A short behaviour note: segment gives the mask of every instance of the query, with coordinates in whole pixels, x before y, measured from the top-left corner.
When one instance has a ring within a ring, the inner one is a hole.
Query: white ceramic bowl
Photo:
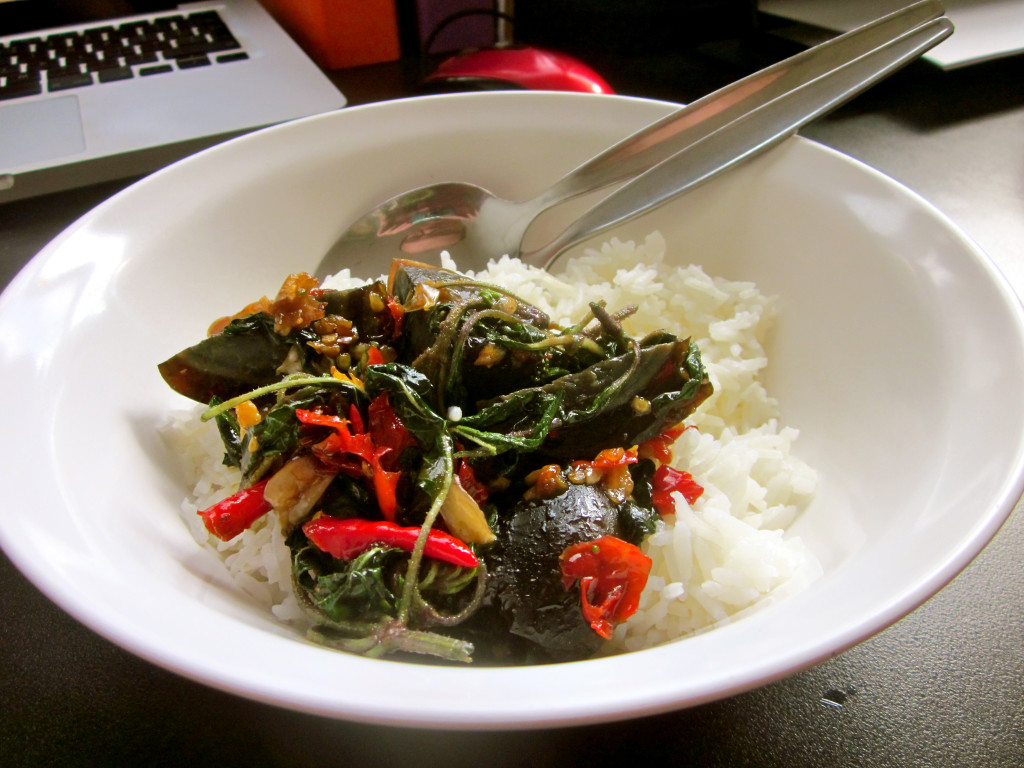
[[[751,280],[780,299],[781,318],[770,350],[769,388],[780,400],[785,422],[802,430],[797,452],[822,474],[821,492],[796,527],[822,560],[826,574],[807,591],[721,629],[652,650],[599,660],[534,668],[451,668],[360,658],[309,645],[230,589],[216,559],[196,546],[177,515],[183,488],[155,431],[165,412],[182,404],[157,375],[156,363],[202,336],[211,317],[275,289],[287,272],[311,268],[349,220],[378,201],[412,186],[450,178],[476,182],[506,197],[529,197],[590,154],[671,110],[671,105],[643,100],[548,93],[489,93],[383,103],[292,123],[229,142],[155,174],[96,208],[47,246],[4,292],[0,306],[0,363],[7,403],[0,458],[6,494],[0,509],[0,543],[16,564],[60,606],[116,643],[170,670],[238,694],[308,712],[379,723],[469,728],[508,728],[591,722],[663,711],[727,696],[808,667],[870,636],[917,606],[958,573],[996,532],[1022,491],[1024,324],[1017,300],[984,255],[934,208],[884,176],[810,141],[796,140],[625,229],[622,237],[661,229],[677,257],[701,262],[710,273]]]

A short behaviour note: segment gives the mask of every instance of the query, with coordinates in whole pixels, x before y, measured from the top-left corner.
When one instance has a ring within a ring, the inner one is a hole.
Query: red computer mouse
[[[610,85],[590,67],[570,55],[529,46],[513,46],[478,49],[461,52],[443,61],[434,72],[424,80],[423,87],[429,90],[491,90],[509,88],[535,90],[575,91],[599,94],[615,93]]]

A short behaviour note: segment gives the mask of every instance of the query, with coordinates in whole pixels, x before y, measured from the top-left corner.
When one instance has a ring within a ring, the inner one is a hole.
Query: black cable
[[[421,54],[425,56],[430,54],[431,48],[441,32],[453,23],[465,17],[485,15],[508,22],[514,26],[514,18],[510,15],[496,10],[479,8],[481,9],[466,9],[454,12],[445,17],[439,22],[434,27],[425,40],[421,49]]]

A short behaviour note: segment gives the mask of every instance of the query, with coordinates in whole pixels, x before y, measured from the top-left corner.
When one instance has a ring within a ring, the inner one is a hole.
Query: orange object
[[[397,60],[400,56],[397,17],[394,0],[260,0],[267,10],[310,56],[324,69],[338,69]]]

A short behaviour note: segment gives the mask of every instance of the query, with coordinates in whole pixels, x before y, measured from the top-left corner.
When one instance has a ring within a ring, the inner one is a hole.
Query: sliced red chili
[[[605,449],[599,452],[592,463],[594,468],[599,471],[605,471],[616,467],[620,467],[637,462],[638,458],[635,452],[619,447],[615,448]]]
[[[398,509],[397,494],[397,488],[401,473],[388,471],[380,467],[378,463],[371,463],[372,469],[372,479],[376,496],[381,513],[389,520],[394,520]]]
[[[397,512],[397,487],[400,477],[400,472],[386,470],[382,463],[382,458],[393,450],[387,446],[377,447],[371,434],[363,431],[364,427],[361,417],[353,406],[353,418],[349,420],[336,416],[323,414],[297,408],[296,415],[301,423],[331,427],[335,432],[319,444],[314,450],[329,462],[332,455],[344,454],[348,453],[356,456],[365,462],[382,515],[389,520],[393,520]],[[359,432],[354,432],[349,427],[350,420],[352,425]]]
[[[386,299],[387,308],[392,318],[394,325],[393,335],[396,339],[401,335],[405,311],[404,307],[389,294]]]
[[[302,529],[309,540],[320,549],[339,559],[350,560],[374,546],[391,546],[412,553],[421,528],[400,526],[390,521],[374,521],[357,518],[339,519],[324,514],[303,524]],[[479,560],[468,546],[458,539],[440,530],[432,529],[428,532],[424,550],[425,556],[459,566],[473,568],[479,566]]]
[[[638,448],[639,457],[654,459],[664,464],[671,462],[673,456],[671,450],[672,446],[688,427],[677,425],[642,443]]]
[[[388,396],[385,392],[377,396],[370,404],[368,410],[369,432],[376,447],[390,449],[381,456],[381,463],[389,470],[395,469],[402,454],[405,450],[416,445],[415,439],[399,418],[390,403]]]
[[[355,403],[351,403],[349,409],[349,419],[356,434],[363,434],[366,430],[362,415]]]
[[[583,616],[597,634],[606,639],[611,637],[615,624],[625,621],[636,612],[641,594],[646,584],[653,562],[635,545],[613,536],[605,536],[597,539],[578,543],[565,549],[560,557],[560,565],[566,590],[579,580]]]
[[[489,497],[489,491],[477,478],[474,469],[468,462],[463,459],[459,459],[457,466],[457,473],[460,485],[470,496],[477,504],[481,506],[486,503]]]
[[[198,513],[203,519],[208,531],[222,540],[227,541],[240,534],[271,509],[271,505],[266,501],[264,493],[268,480],[264,480],[252,486],[240,490],[231,496]]]
[[[661,515],[675,514],[675,504],[671,494],[676,491],[680,492],[689,504],[693,504],[704,492],[704,488],[696,482],[691,474],[685,471],[676,469],[667,465],[660,465],[652,477],[652,501],[655,508]]]
[[[296,409],[296,416],[302,424],[327,427],[335,431],[331,435],[323,440],[314,447],[314,452],[328,463],[336,464],[338,456],[344,454],[351,454],[367,462],[374,452],[369,436],[361,432],[361,417],[355,423],[340,416],[319,413],[319,412]],[[350,424],[356,429],[354,433],[350,428]],[[358,415],[358,411],[354,411],[354,415]]]

